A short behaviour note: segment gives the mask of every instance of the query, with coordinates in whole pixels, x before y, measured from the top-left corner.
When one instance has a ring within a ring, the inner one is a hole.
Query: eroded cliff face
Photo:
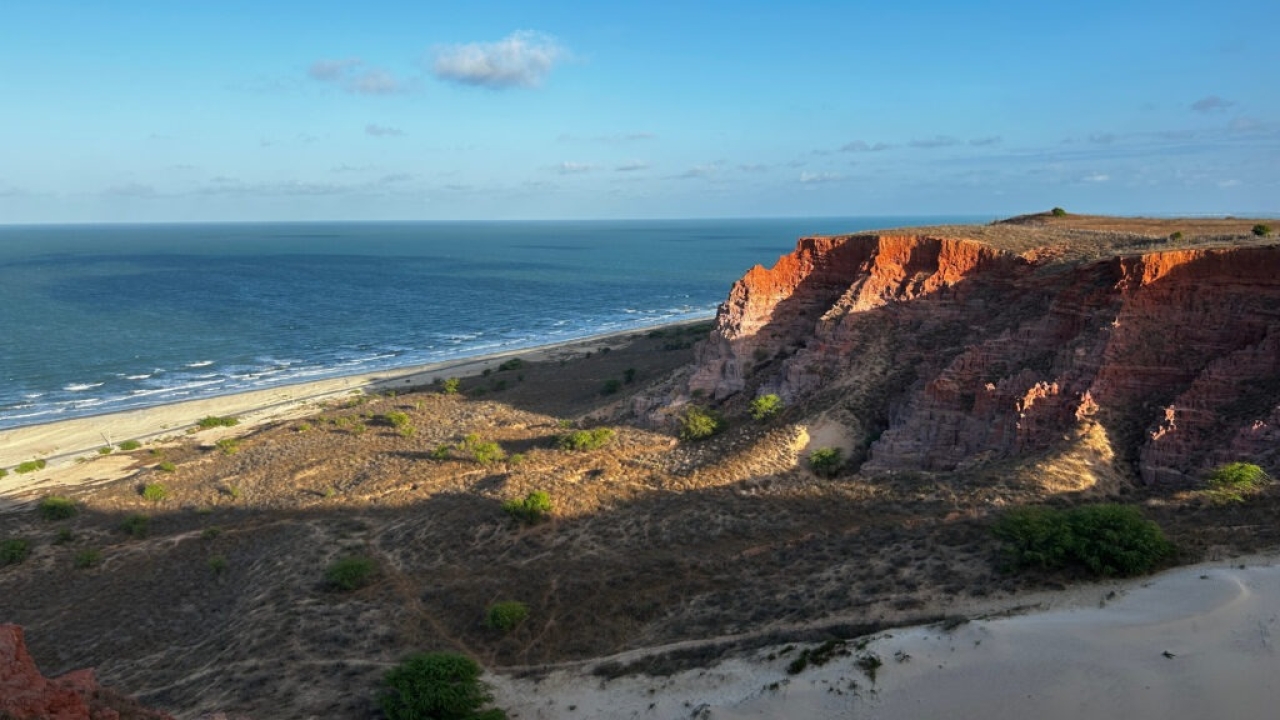
[[[868,473],[903,469],[948,470],[1046,450],[1099,424],[1116,455],[1148,482],[1184,481],[1223,461],[1250,460],[1275,469],[1280,417],[1280,249],[1274,246],[1167,251],[1063,265],[960,238],[885,235],[803,239],[771,269],[755,267],[733,287],[687,386],[691,394],[725,401],[775,391],[791,404],[801,400],[835,413],[848,428],[855,459]]]

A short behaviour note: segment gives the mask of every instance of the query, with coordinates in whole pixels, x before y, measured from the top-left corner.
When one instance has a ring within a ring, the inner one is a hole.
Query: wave
[[[203,360],[186,364],[185,367],[190,368],[196,368],[205,367],[214,364],[215,361],[211,360]]]
[[[69,392],[81,392],[92,389],[97,387],[101,387],[104,383],[101,382],[97,383],[72,383],[64,386],[62,390]]]
[[[152,374],[148,373],[149,374],[144,374],[128,375],[124,376],[125,379],[132,380],[143,380],[152,377]]]

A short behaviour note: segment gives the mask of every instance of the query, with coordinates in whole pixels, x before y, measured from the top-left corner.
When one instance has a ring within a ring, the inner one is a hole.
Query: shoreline
[[[95,460],[93,478],[102,476],[101,459],[111,459],[112,455],[99,456],[98,449],[130,440],[145,442],[182,437],[201,418],[209,416],[236,416],[241,423],[216,435],[220,436],[237,435],[271,422],[303,417],[319,410],[317,404],[351,394],[417,389],[447,377],[468,377],[478,375],[515,356],[530,362],[548,361],[588,351],[603,344],[614,344],[661,329],[690,326],[708,322],[711,318],[700,318],[629,329],[547,344],[459,358],[448,361],[333,377],[324,379],[61,420],[0,430],[0,467],[9,470],[9,475],[0,479],[0,497],[15,495],[53,484],[73,484],[87,480],[65,469],[77,467],[76,460],[87,455]],[[48,467],[31,473],[19,474],[12,469],[21,462],[44,459]]]

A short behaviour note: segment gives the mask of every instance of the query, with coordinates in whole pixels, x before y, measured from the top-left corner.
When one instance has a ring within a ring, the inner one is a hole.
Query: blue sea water
[[[429,363],[713,315],[734,281],[754,264],[771,265],[802,236],[975,219],[963,217],[868,217],[658,221],[399,223],[313,223],[0,226],[0,429],[317,379]]]

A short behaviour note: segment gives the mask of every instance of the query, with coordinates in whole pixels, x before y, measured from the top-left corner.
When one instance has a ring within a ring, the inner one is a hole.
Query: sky
[[[1112,214],[1280,214],[1280,52],[1272,38],[1280,17],[1276,0],[1011,2],[846,1],[446,2],[138,1],[4,0],[0,16],[0,223],[375,220],[491,220],[904,215],[1009,215],[1050,209]]]

